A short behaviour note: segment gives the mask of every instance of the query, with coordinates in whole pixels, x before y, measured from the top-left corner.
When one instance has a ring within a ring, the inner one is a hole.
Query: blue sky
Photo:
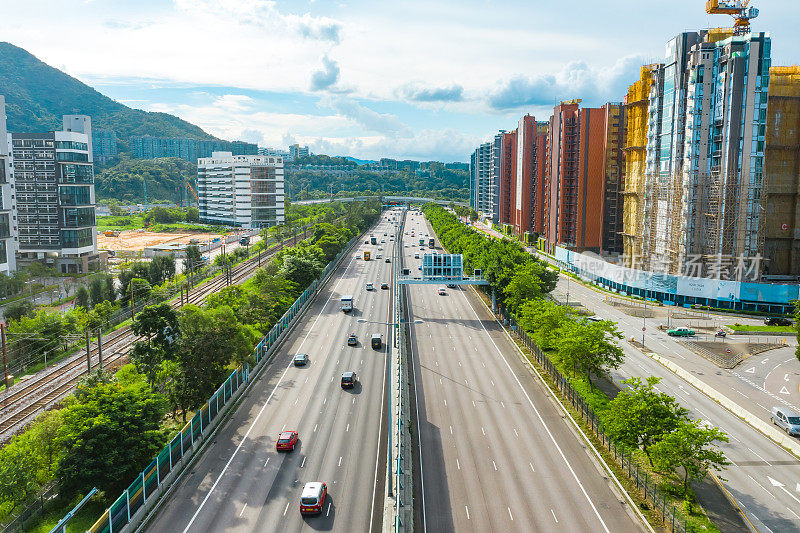
[[[557,100],[583,98],[586,106],[621,100],[627,86],[638,77],[639,66],[662,58],[666,41],[680,31],[730,24],[728,17],[706,15],[703,0],[691,0],[453,1],[394,1],[136,0],[0,0],[2,37],[125,104],[142,109],[174,113],[223,138],[247,140],[265,146],[284,147],[293,142],[310,145],[313,152],[373,159],[381,157],[467,161],[474,146],[500,129],[511,129],[525,112],[545,121]],[[752,4],[761,10],[753,29],[772,33],[773,65],[800,64],[799,0],[754,0]]]

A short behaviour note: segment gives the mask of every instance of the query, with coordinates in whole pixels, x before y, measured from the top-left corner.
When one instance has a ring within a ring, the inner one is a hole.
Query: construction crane
[[[198,195],[195,190],[192,186],[188,179],[187,178],[186,185],[186,186],[189,192],[190,191],[195,198],[199,206],[199,199]]]
[[[731,15],[734,19],[734,26],[730,32],[736,35],[743,35],[750,32],[750,20],[756,18],[760,11],[754,7],[748,7],[751,0],[706,0],[706,10],[707,14],[724,14]]]

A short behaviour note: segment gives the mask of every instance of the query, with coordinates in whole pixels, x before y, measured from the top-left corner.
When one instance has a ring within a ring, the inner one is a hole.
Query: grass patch
[[[52,530],[65,515],[76,505],[80,502],[83,496],[76,496],[75,500],[66,501],[58,499],[52,502],[52,506],[40,517],[36,520],[26,523],[25,531],[32,533],[47,533]],[[96,495],[93,499],[86,503],[73,517],[69,522],[66,529],[67,533],[74,533],[87,531],[97,520],[107,508],[108,503]]]
[[[777,332],[794,333],[798,330],[793,326],[775,326],[761,325],[736,324],[732,325],[725,326],[735,331],[747,331],[770,332]]]

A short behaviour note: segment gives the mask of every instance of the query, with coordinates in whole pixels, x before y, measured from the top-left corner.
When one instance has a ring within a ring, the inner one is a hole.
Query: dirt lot
[[[108,237],[104,235],[98,235],[98,249],[103,250],[126,251],[139,251],[149,246],[171,243],[181,243],[188,244],[192,238],[198,239],[201,244],[223,235],[207,233],[164,233],[142,232],[132,230],[121,232],[119,237]]]

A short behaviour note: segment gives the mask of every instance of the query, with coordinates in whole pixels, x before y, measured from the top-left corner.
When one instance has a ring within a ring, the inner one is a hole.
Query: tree
[[[650,452],[650,447],[665,435],[675,430],[679,423],[687,417],[689,411],[679,405],[675,398],[667,394],[656,391],[654,386],[660,382],[659,378],[650,375],[644,383],[639,377],[624,381],[632,388],[622,390],[608,405],[602,416],[604,429],[613,439],[632,448],[641,447],[653,467],[653,462]]]
[[[38,482],[42,485],[49,481],[57,465],[62,450],[59,440],[59,434],[63,425],[63,421],[60,410],[55,410],[46,412],[37,418],[28,430],[36,449],[36,454],[40,459],[37,466],[39,471]]]
[[[80,396],[69,399],[62,413],[64,423],[61,433],[61,440],[65,453],[58,466],[56,475],[59,483],[59,491],[66,494],[83,492],[95,486],[109,494],[119,494],[165,444],[166,436],[160,429],[161,420],[165,412],[165,403],[162,397],[154,392],[143,381],[124,386],[117,382],[105,383],[81,391]]]
[[[89,306],[89,298],[90,300],[89,292],[86,287],[82,285],[78,289],[76,293],[75,301],[75,305],[87,309]]]
[[[470,220],[473,224],[478,220],[479,216],[479,215],[475,210],[471,209],[469,213],[469,216]]]
[[[92,308],[87,314],[87,328],[91,330],[105,326],[109,324],[114,313],[118,310],[119,307],[107,300],[105,300]]]
[[[555,286],[557,275],[545,268],[542,264],[537,261],[528,261],[522,268],[515,271],[508,284],[504,287],[503,292],[506,297],[504,301],[513,314],[517,314],[521,307],[526,301],[541,298],[543,294],[552,290]]]
[[[97,274],[90,277],[89,287],[90,305],[95,306],[104,300],[106,287],[105,281],[102,274]]]
[[[175,263],[175,257],[173,253],[168,255],[156,255],[151,261],[149,266],[148,279],[152,286],[160,285],[165,281],[174,277],[176,268]]]
[[[573,313],[572,309],[541,299],[527,301],[521,306],[519,314],[519,323],[522,328],[531,335],[538,346],[545,351],[555,348],[556,342],[560,337],[560,328],[567,322],[572,320]]]
[[[104,299],[107,301],[112,303],[116,301],[116,290],[113,276],[106,274],[104,276],[105,287],[104,285]]]
[[[593,390],[592,374],[600,375],[610,368],[618,368],[622,363],[624,356],[622,350],[616,343],[614,339],[622,338],[615,324],[607,320],[585,324],[572,321],[565,324],[560,330],[561,338],[558,342],[558,356],[564,365],[572,368],[573,372],[581,372],[586,378]]]
[[[121,216],[125,214],[125,211],[121,207],[119,201],[113,199],[108,202],[108,205],[111,216]]]
[[[186,247],[185,252],[186,256],[184,262],[184,272],[188,274],[193,273],[198,268],[202,266],[202,254],[198,246],[193,244]]]
[[[134,317],[131,327],[132,331],[138,336],[145,337],[145,339],[134,343],[131,353],[131,358],[138,372],[146,376],[151,387],[155,386],[157,374],[161,366],[162,361],[172,358],[176,352],[180,330],[177,313],[166,302],[156,305],[151,305],[146,307]]]
[[[8,504],[10,513],[25,503],[36,494],[40,487],[37,478],[38,459],[36,455],[31,436],[27,432],[15,437],[4,447],[0,449],[0,504]]]
[[[666,435],[651,448],[655,465],[663,471],[670,471],[673,475],[682,480],[683,494],[688,497],[690,482],[703,480],[710,468],[721,468],[729,464],[724,454],[713,445],[717,442],[728,442],[727,434],[715,427],[707,426],[698,420],[682,420],[674,430]]]
[[[152,288],[146,279],[138,278],[133,278],[130,282],[130,290],[134,305],[138,305],[143,300],[149,300],[152,290]]]
[[[309,286],[321,273],[323,268],[319,261],[310,257],[291,254],[283,257],[283,265],[279,273],[287,279],[304,288]]]
[[[199,212],[198,208],[191,207],[186,210],[185,218],[186,222],[199,222]]]
[[[5,306],[3,310],[3,315],[8,321],[13,320],[17,321],[24,317],[29,317],[33,315],[35,308],[34,304],[29,299],[23,299],[11,303]]]

